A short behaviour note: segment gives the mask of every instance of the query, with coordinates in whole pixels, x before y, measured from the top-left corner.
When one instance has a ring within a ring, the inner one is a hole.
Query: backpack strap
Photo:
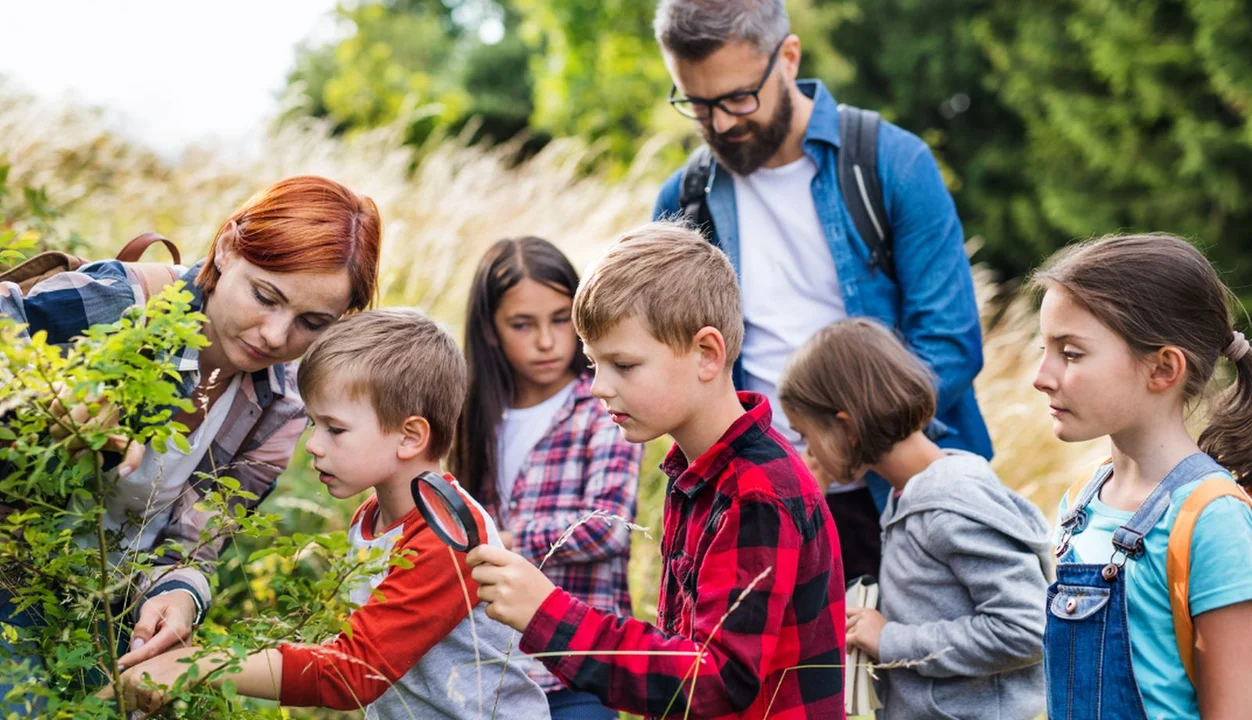
[[[881,118],[880,113],[840,104],[840,147],[837,159],[837,174],[840,191],[858,232],[870,251],[870,267],[881,269],[893,282],[896,278],[893,248],[893,234],[885,208],[877,161],[878,135]],[[682,217],[693,224],[711,242],[715,240],[713,225],[706,201],[712,174],[713,159],[708,145],[701,145],[689,157],[681,179],[679,204]]]
[[[127,263],[137,263],[148,248],[158,242],[164,245],[170,253],[175,265],[181,265],[181,255],[175,244],[167,238],[155,232],[148,232],[135,237],[131,240],[118,252],[116,259]]]
[[[136,273],[144,292],[144,303],[162,292],[165,288],[178,280],[180,276],[175,266],[161,263],[126,263],[127,267]]]
[[[140,263],[140,258],[151,245],[160,242],[169,250],[175,265],[181,265],[181,254],[172,241],[156,233],[148,232],[133,238],[117,254],[116,259],[124,263],[138,275],[147,299],[158,293],[180,277],[173,266],[159,263]],[[19,264],[0,273],[0,281],[16,283],[24,295],[40,282],[62,272],[75,271],[90,261],[84,258],[60,251],[51,250],[36,254]]]
[[[0,273],[0,282],[11,282],[18,285],[23,295],[27,294],[36,283],[62,272],[74,271],[89,261],[85,259],[62,251],[51,250],[38,253],[18,264]]]
[[[896,276],[892,245],[893,235],[885,208],[877,161],[878,135],[881,118],[879,113],[842,104],[839,105],[840,145],[837,161],[837,172],[840,189],[847,207],[858,232],[870,251],[870,266],[881,270],[894,281]]]
[[[1170,594],[1170,602],[1177,647],[1188,677],[1195,686],[1194,630],[1189,603],[1189,578],[1191,566],[1191,546],[1195,526],[1203,510],[1213,501],[1221,497],[1234,497],[1252,506],[1252,500],[1243,489],[1228,478],[1214,477],[1201,483],[1183,503],[1170,531],[1167,556],[1167,583]]]
[[[701,145],[689,157],[683,173],[680,188],[679,203],[682,217],[691,224],[712,243],[715,239],[712,220],[706,200],[709,189],[713,161],[710,149],[707,145]]]

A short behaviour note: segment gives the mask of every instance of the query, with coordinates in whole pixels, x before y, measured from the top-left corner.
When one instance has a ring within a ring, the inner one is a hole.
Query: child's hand
[[[472,569],[472,577],[479,585],[479,597],[488,603],[486,610],[488,616],[519,631],[523,631],[555,586],[540,570],[524,558],[512,552],[496,547],[481,545],[472,550],[467,556],[467,562]]]
[[[859,647],[876,660],[879,655],[879,643],[882,630],[886,623],[885,617],[876,610],[865,608],[849,608],[847,612],[847,644]]]
[[[171,700],[166,695],[166,689],[173,686],[177,679],[188,671],[189,665],[179,660],[192,656],[199,648],[185,647],[159,655],[127,670],[122,675],[122,679],[127,707],[138,709],[146,713],[154,713]],[[108,685],[96,694],[103,699],[113,699],[113,685]]]

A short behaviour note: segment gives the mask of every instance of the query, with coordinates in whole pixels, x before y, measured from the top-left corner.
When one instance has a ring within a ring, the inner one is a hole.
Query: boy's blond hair
[[[672,222],[653,222],[623,234],[586,276],[575,295],[572,320],[578,333],[586,342],[596,342],[623,320],[636,315],[643,320],[652,336],[678,353],[690,351],[696,333],[703,327],[712,327],[720,332],[724,340],[728,368],[737,359],[742,345],[744,330],[739,287],[733,267],[725,255],[689,226]]]
[[[466,369],[464,359],[453,338],[443,327],[414,309],[388,308],[367,311],[347,317],[333,324],[310,347],[300,365],[297,382],[302,397],[311,398],[325,391],[330,378],[337,378],[344,384],[344,391],[356,397],[365,396],[371,404],[382,430],[392,432],[399,430],[409,416],[422,416],[432,428],[427,455],[438,459],[447,453],[466,390]]]

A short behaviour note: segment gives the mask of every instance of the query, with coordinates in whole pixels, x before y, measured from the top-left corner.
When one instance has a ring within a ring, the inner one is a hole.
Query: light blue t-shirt
[[[1179,487],[1173,494],[1170,507],[1145,538],[1145,556],[1126,562],[1128,614],[1134,676],[1149,719],[1199,717],[1198,699],[1182,664],[1175,639],[1167,579],[1167,553],[1169,534],[1181,505],[1202,481],[1196,481]],[[1252,599],[1252,508],[1235,498],[1221,497],[1209,504],[1198,519],[1192,539],[1189,597],[1192,616]],[[1134,513],[1108,507],[1095,497],[1086,509],[1090,521],[1084,531],[1071,537],[1071,545],[1080,563],[1107,564],[1113,552],[1112,538],[1115,531],[1129,521]],[[1058,517],[1063,517],[1069,503],[1063,497]],[[1054,541],[1059,542],[1059,528]]]

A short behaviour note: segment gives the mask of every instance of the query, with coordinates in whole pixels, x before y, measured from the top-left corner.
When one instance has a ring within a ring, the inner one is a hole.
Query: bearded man
[[[660,0],[655,16],[654,31],[673,81],[669,103],[695,121],[706,145],[661,188],[654,218],[686,216],[729,256],[740,278],[746,332],[735,376],[737,388],[766,394],[774,408],[773,424],[803,452],[804,440],[791,430],[777,402],[776,386],[787,358],[820,328],[847,316],[871,316],[892,329],[935,374],[938,415],[927,433],[942,446],[991,457],[992,445],[972,389],[983,363],[979,317],[961,223],[931,151],[920,138],[870,113],[838,105],[820,80],[797,80],[802,43],[791,31],[783,0]],[[890,487],[875,475],[849,482],[836,477],[827,500],[839,531],[847,578],[876,573],[880,556],[878,516]],[[872,143],[852,171],[843,174],[838,157],[866,139]],[[867,124],[841,134],[841,115]]]

